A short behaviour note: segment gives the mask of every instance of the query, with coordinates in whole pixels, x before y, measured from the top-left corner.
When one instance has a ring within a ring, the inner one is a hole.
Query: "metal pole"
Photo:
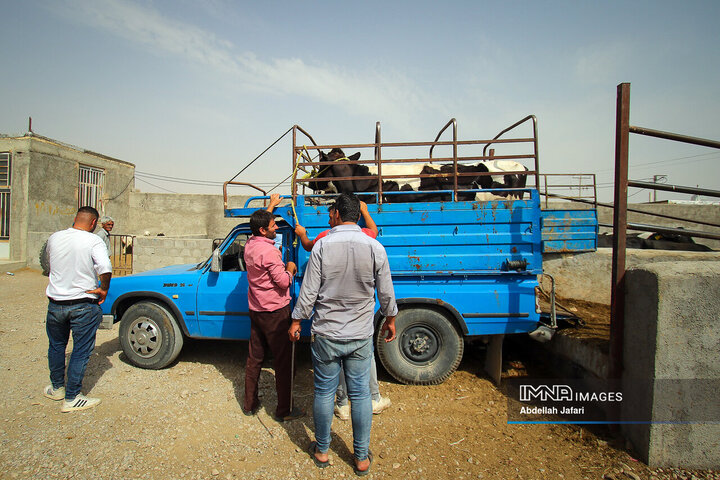
[[[290,413],[292,414],[293,409],[294,397],[294,392],[295,358],[295,347],[297,340],[292,342],[291,363],[291,385],[290,392],[291,396],[290,401]]]
[[[623,369],[624,302],[624,279],[626,263],[627,200],[628,182],[629,130],[629,117],[630,83],[622,83],[617,86],[616,136],[614,194],[613,233],[612,276],[610,338],[610,373],[609,378],[617,379],[621,378]]]

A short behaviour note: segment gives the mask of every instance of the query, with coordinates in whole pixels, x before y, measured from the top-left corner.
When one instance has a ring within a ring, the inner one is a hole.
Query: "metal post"
[[[614,193],[613,235],[612,274],[611,307],[610,340],[610,378],[617,379],[621,378],[623,369],[624,302],[624,280],[626,259],[627,202],[628,180],[629,128],[629,113],[630,83],[622,83],[617,88],[616,136]]]
[[[382,204],[383,193],[382,186],[382,169],[381,146],[381,128],[380,123],[378,120],[376,123],[375,145],[375,159],[377,163],[378,180],[378,198],[377,200],[378,204]]]
[[[453,200],[456,201],[458,200],[458,165],[457,163],[458,159],[457,155],[458,153],[457,146],[458,148],[457,139],[457,122],[453,118],[453,152],[454,174],[454,196]]]
[[[297,137],[297,129],[295,124],[292,129],[292,153],[291,158],[293,163],[291,165],[291,172],[295,172],[295,164],[297,161],[296,145]],[[297,191],[296,174],[294,174],[291,180],[291,191],[292,199],[293,203],[296,203],[297,195]],[[303,184],[303,195],[305,192],[305,184]]]

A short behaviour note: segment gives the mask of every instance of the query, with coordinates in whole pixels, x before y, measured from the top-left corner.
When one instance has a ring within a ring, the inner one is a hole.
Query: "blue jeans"
[[[372,419],[372,407],[369,383],[373,349],[372,338],[357,340],[335,340],[315,334],[311,349],[314,371],[314,382],[315,392],[313,409],[317,450],[323,453],[328,451],[330,444],[335,394],[338,386],[341,369],[343,367],[351,405],[351,416],[353,432],[353,445],[355,458],[362,461],[368,456]]]
[[[84,375],[89,358],[95,346],[96,332],[102,320],[102,311],[100,305],[89,303],[83,303],[72,305],[60,305],[50,301],[48,307],[46,322],[46,329],[49,341],[48,360],[51,381],[53,388],[66,387],[65,399],[70,400],[75,398],[80,392]],[[73,348],[67,368],[67,382],[65,382],[65,359],[67,346],[71,331],[73,336]]]

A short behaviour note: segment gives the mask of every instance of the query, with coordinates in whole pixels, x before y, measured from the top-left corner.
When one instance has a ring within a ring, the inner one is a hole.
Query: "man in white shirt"
[[[79,208],[71,228],[54,233],[47,242],[47,254],[50,268],[49,283],[46,292],[49,300],[46,327],[49,342],[48,357],[51,384],[44,389],[44,395],[54,400],[64,400],[61,412],[69,412],[91,408],[101,402],[99,398],[86,397],[80,392],[87,363],[95,345],[96,333],[102,319],[102,311],[99,305],[105,300],[111,279],[112,268],[103,239],[92,233],[96,228],[99,215],[96,209],[87,206]],[[65,354],[71,332],[73,336],[73,348],[67,368],[67,381],[65,381]]]

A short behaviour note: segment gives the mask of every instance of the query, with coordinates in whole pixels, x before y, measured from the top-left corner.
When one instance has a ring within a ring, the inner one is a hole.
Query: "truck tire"
[[[442,383],[456,370],[463,356],[464,345],[462,337],[455,325],[445,315],[435,310],[421,307],[403,309],[399,311],[395,322],[397,339],[387,343],[379,334],[376,339],[376,350],[381,361],[388,373],[401,383],[415,385],[433,385]]]
[[[122,317],[119,329],[120,342],[124,353],[132,364],[139,367],[149,369],[161,369],[173,362],[177,357],[183,345],[183,336],[175,318],[165,307],[153,302],[139,302],[129,308]]]

